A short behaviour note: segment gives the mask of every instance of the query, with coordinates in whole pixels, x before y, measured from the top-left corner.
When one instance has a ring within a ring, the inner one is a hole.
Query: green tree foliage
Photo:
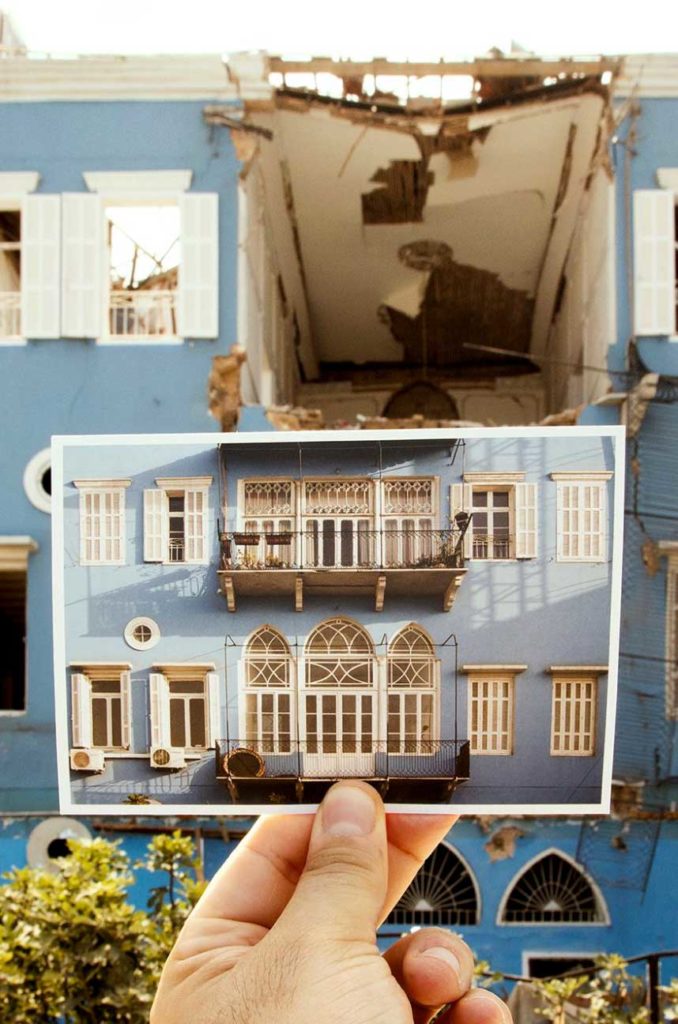
[[[180,928],[205,884],[196,880],[199,869],[192,840],[177,832],[152,838],[145,860],[135,866],[163,874],[166,880],[151,891],[148,912],[135,909],[129,901],[129,890],[134,881],[130,860],[116,843],[97,838],[90,841],[69,841],[71,855],[60,860],[57,874],[29,868],[11,870],[0,889],[0,1019],[8,1024],[136,1024],[146,1022],[162,966]]]

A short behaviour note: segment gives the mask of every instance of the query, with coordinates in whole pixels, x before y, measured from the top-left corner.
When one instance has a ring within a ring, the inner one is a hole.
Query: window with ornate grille
[[[244,663],[245,671],[245,741],[261,752],[278,753],[287,753],[291,751],[292,728],[293,663],[288,643],[278,631],[269,626],[263,626],[254,633],[246,646]]]
[[[440,549],[444,539],[440,534],[434,532],[437,514],[437,490],[433,478],[402,477],[395,479],[385,479],[382,483],[382,496],[384,521],[384,564],[388,566],[413,566],[427,561],[432,562],[435,556],[443,555]]]
[[[442,843],[426,860],[406,891],[389,915],[386,923],[393,925],[420,926],[441,925],[467,926],[479,923],[479,902],[475,883],[469,869],[457,854]]]
[[[435,657],[433,644],[427,634],[418,626],[410,625],[400,631],[391,641],[388,651],[388,679],[387,718],[388,750],[392,753],[433,753],[438,738],[435,734],[438,717],[439,688],[438,684],[439,664]]]
[[[590,924],[605,923],[607,918],[598,895],[581,868],[559,853],[554,851],[546,853],[525,869],[513,884],[504,901],[500,917],[501,924]]]
[[[597,690],[597,677],[562,677],[554,673],[553,678],[551,740],[551,755],[592,756],[595,752],[595,735]]]
[[[371,480],[363,478],[338,478],[329,480],[319,479],[306,479],[303,484],[302,503],[304,546],[304,565],[311,567],[337,568],[366,567],[374,563],[374,486]]]
[[[513,718],[515,675],[499,671],[492,673],[469,674],[469,730],[471,754],[482,755],[509,755],[513,753]]]
[[[130,481],[74,481],[79,491],[80,541],[80,565],[106,564],[113,565],[125,565],[125,489],[130,485]]]
[[[551,474],[557,485],[557,561],[578,561],[601,562],[607,559],[607,482],[612,476],[610,472],[590,473],[559,472]]]

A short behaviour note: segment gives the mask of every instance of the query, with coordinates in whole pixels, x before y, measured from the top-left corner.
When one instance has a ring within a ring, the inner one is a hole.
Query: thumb
[[[377,792],[365,783],[351,780],[337,783],[328,791],[315,816],[305,867],[295,891],[278,924],[297,935],[307,933],[315,938],[322,937],[374,943],[376,930],[386,896],[388,858],[384,806]]]

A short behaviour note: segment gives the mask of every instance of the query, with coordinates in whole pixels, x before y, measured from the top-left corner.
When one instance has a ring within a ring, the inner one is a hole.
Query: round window
[[[138,617],[131,620],[125,628],[124,637],[127,644],[135,650],[143,650],[152,648],[157,644],[160,638],[160,631],[156,622],[150,618],[144,617]]]
[[[35,507],[44,512],[51,513],[51,494],[52,490],[51,469],[51,448],[45,448],[36,454],[28,463],[25,469],[23,479],[24,489],[28,498]]]

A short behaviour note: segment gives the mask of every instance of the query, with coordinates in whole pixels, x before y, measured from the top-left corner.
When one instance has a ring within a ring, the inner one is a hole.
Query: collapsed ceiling
[[[502,90],[500,79],[484,84],[486,102],[444,111],[415,113],[370,100],[331,100],[309,91],[278,90],[270,100],[246,103],[247,122],[258,132],[258,147],[273,147],[275,159],[266,161],[266,173],[283,174],[305,288],[315,355],[322,376],[358,366],[393,364],[467,376],[535,369],[528,357],[543,351],[574,226],[596,160],[601,158],[601,129],[607,110],[607,91],[598,76],[572,77],[547,89],[539,78],[514,81],[511,90]],[[513,355],[489,353],[486,348],[504,350]]]

